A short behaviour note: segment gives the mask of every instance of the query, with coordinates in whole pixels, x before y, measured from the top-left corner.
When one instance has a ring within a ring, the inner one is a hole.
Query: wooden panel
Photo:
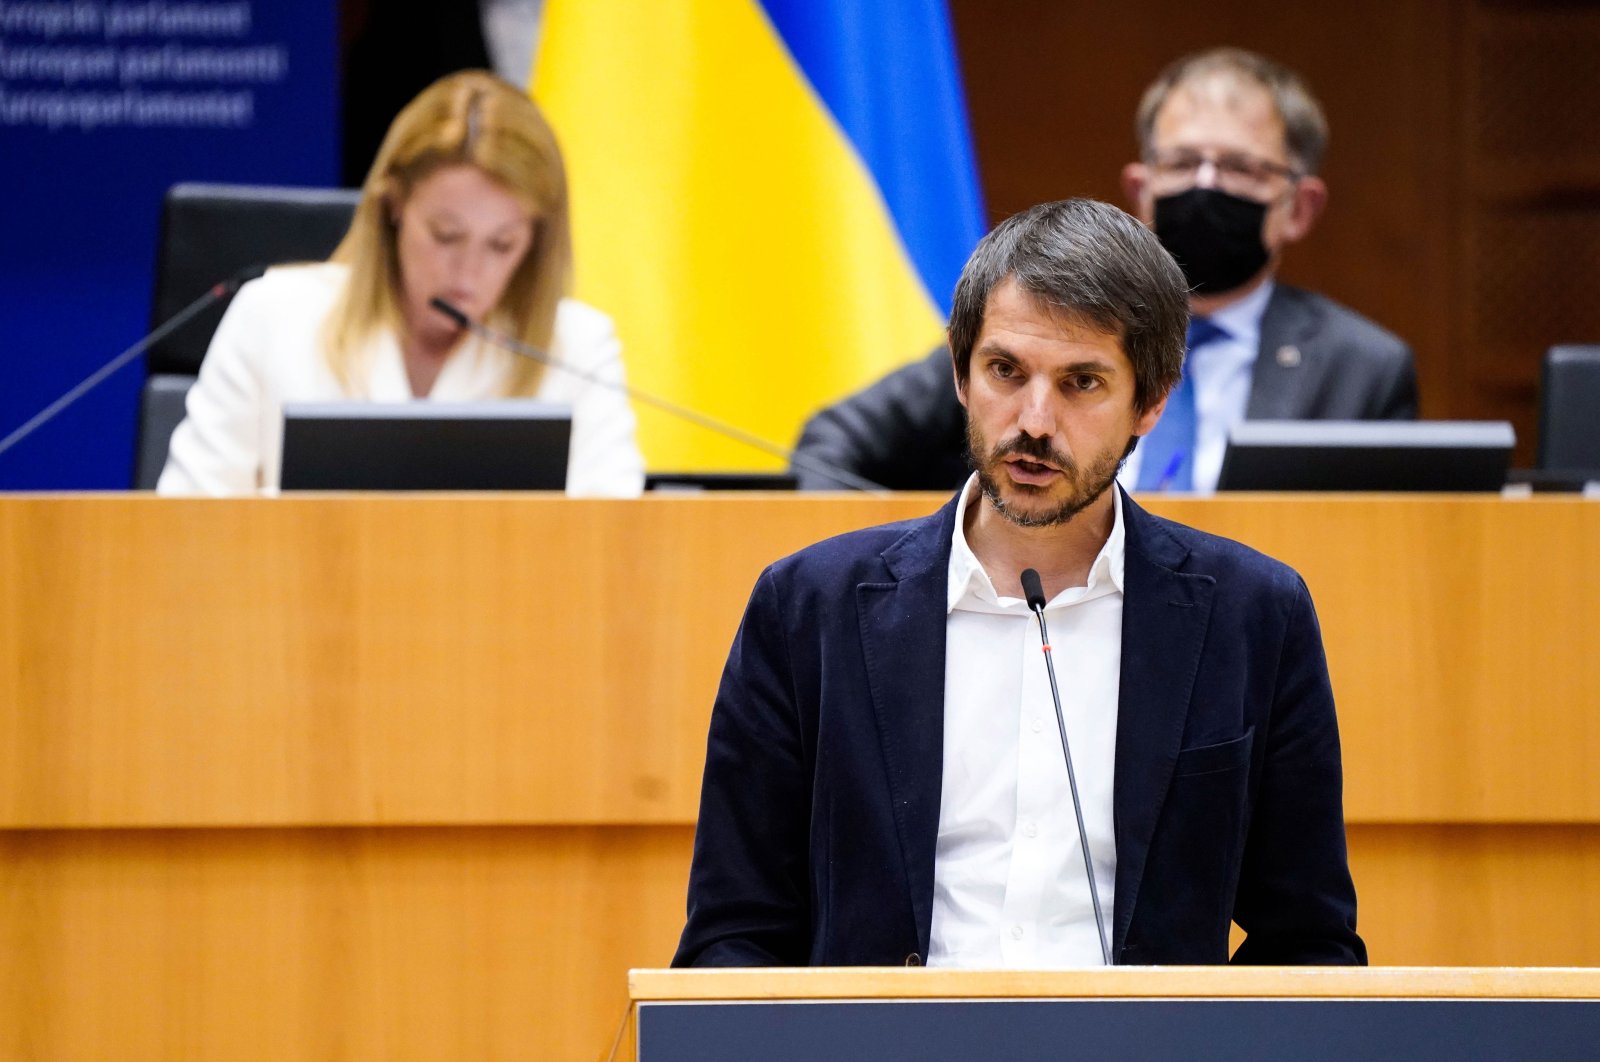
[[[1596,158],[1593,132],[1600,123],[1600,93],[1594,89],[1593,58],[1600,53],[1600,18],[1592,5],[1560,0],[1518,0],[1514,3],[1479,0],[1471,17],[1471,146],[1485,161],[1505,163],[1540,163],[1548,185],[1559,186],[1567,166],[1584,167]]]
[[[7,831],[0,835],[0,1056],[9,1059],[220,1057],[242,1060],[293,1057],[595,1059],[609,1042],[625,1006],[625,969],[666,963],[681,927],[691,831],[687,828],[468,828]],[[1351,858],[1360,894],[1362,931],[1378,964],[1551,965],[1600,964],[1600,830],[1593,827],[1403,827],[1354,827]]]
[[[690,829],[644,829],[169,830],[0,832],[0,1057],[11,1060],[206,1058],[211,1059],[600,1059],[627,1007],[626,969],[669,962],[682,923]]]
[[[1600,966],[1600,826],[1418,826],[1353,826],[1349,832],[1351,865],[1358,892],[1358,924],[1374,964],[1423,965]]]
[[[1346,810],[1350,822],[1600,822],[1600,777],[1592,768],[1600,749],[1600,657],[1580,632],[1600,630],[1600,507],[1573,499],[1483,500],[1414,498],[1407,501],[1233,498],[1211,502],[1170,502],[1157,507],[1166,515],[1249,543],[1291,564],[1305,576],[1318,608],[1339,708],[1346,777]]]
[[[165,502],[143,499],[0,499],[0,825],[126,825],[693,822],[707,716],[724,655],[754,576],[767,561],[832,532],[932,510],[942,498],[908,496],[891,500],[722,498],[569,504],[557,499]],[[1570,499],[1237,498],[1158,502],[1153,509],[1279,555],[1303,572],[1318,604],[1341,710],[1351,821],[1600,821],[1600,660],[1574,634],[1600,628],[1600,507]]]
[[[1556,1],[1510,4],[1482,0],[1469,6],[1461,57],[1465,138],[1463,142],[1460,282],[1468,312],[1457,370],[1466,405],[1474,415],[1505,416],[1518,427],[1518,458],[1529,464],[1534,458],[1540,366],[1552,344],[1600,341],[1600,304],[1590,295],[1600,281],[1600,262],[1593,245],[1600,232],[1600,151],[1591,132],[1600,108],[1600,81],[1593,76],[1593,56],[1600,41],[1600,9]]]
[[[0,501],[0,688],[10,709],[0,709],[0,821],[32,825],[144,824],[693,821],[710,695],[749,588],[763,564],[807,542],[872,519],[927,511],[927,500],[889,501],[869,508],[796,498],[760,503],[687,499],[578,503],[556,499],[189,502],[106,498]]]

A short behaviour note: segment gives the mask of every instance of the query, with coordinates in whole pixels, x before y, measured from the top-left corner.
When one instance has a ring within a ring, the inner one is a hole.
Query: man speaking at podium
[[[1231,921],[1246,933],[1233,962],[1364,964],[1345,849],[1339,747],[1332,694],[1313,605],[1298,574],[1248,548],[1145,513],[1114,483],[1121,461],[1158,420],[1182,368],[1188,318],[1184,277],[1150,230],[1111,206],[1074,199],[1040,206],[1005,221],[978,245],[958,284],[948,334],[976,474],[937,514],[832,538],[774,564],[760,576],[730,653],[713,711],[684,930],[674,965],[934,965],[1017,968],[1227,962]]]

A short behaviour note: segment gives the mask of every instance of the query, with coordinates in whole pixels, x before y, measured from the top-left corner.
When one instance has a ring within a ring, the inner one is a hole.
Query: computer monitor
[[[1381,421],[1242,421],[1231,430],[1218,484],[1218,491],[1499,491],[1505,483],[1516,435],[1509,422]]]
[[[282,490],[471,491],[564,490],[571,430],[571,408],[527,399],[464,403],[422,402],[400,403],[351,402],[286,404],[280,481]]]
[[[661,472],[647,474],[645,488],[646,492],[677,493],[693,493],[735,491],[794,491],[797,487],[796,477],[788,473],[732,472]]]

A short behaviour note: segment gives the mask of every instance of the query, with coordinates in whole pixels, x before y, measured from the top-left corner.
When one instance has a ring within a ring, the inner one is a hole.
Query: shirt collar
[[[1258,288],[1243,298],[1209,315],[1209,319],[1228,333],[1230,342],[1237,343],[1254,354],[1259,346],[1261,323],[1268,303],[1275,289],[1275,282],[1270,278]]]
[[[998,596],[990,579],[965,540],[964,518],[968,505],[977,502],[981,492],[975,472],[963,488],[956,510],[947,582],[947,614],[959,607],[971,611],[1027,612],[1026,602],[1019,598]],[[1109,488],[1113,497],[1113,527],[1091,567],[1085,586],[1067,588],[1056,595],[1045,607],[1052,608],[1123,590],[1125,538],[1121,489],[1114,484]]]

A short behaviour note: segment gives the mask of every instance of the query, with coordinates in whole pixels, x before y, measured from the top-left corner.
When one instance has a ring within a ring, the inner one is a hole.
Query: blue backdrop
[[[0,2],[0,439],[148,331],[161,201],[170,184],[188,180],[329,186],[338,180],[338,5],[322,0],[254,0],[168,4],[132,0]],[[142,364],[127,367],[0,458],[0,490],[125,489],[130,484]]]

